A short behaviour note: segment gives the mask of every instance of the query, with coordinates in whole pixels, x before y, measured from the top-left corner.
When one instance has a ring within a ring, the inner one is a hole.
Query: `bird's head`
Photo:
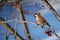
[[[40,16],[40,13],[38,12],[37,11],[34,15],[34,17]]]

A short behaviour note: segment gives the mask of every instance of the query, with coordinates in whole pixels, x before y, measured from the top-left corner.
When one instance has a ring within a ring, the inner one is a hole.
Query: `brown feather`
[[[37,23],[41,25],[42,26],[46,25],[47,21],[39,14],[41,13],[35,13]]]

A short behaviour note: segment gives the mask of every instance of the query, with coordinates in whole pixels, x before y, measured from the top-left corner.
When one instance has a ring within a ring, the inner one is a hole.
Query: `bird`
[[[52,31],[53,30],[50,30],[51,25],[47,22],[48,21],[44,19],[46,18],[43,18],[39,12],[36,12],[34,15],[35,19],[37,23],[37,25],[39,25],[46,30],[45,33],[46,34],[49,36],[52,36],[52,33],[51,35]],[[48,25],[50,27],[48,28],[44,28],[45,25]]]
[[[46,18],[43,18],[39,12],[36,12],[34,15],[35,19],[37,23],[37,25],[39,25],[46,30],[45,33],[46,34],[49,36],[52,36],[52,33],[55,34],[56,37],[60,38],[60,36],[57,34],[55,32],[54,27],[52,31],[51,27],[53,27],[47,22],[48,21],[44,19]],[[48,25],[50,27],[48,28],[44,28],[45,25]]]
[[[38,26],[39,24],[42,28],[46,25],[48,25],[50,28],[51,25],[43,18],[39,12],[36,12],[34,15],[35,19],[37,23]]]

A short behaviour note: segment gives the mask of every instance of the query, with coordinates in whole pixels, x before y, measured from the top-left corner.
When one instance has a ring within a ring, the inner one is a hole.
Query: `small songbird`
[[[42,28],[47,24],[50,28],[50,24],[41,16],[39,12],[36,12],[34,16],[36,21],[37,21],[37,24],[41,26]]]
[[[36,12],[34,16],[36,21],[38,22],[36,23],[46,30],[45,33],[46,34],[49,36],[52,36],[52,33],[55,34],[55,37],[56,35],[59,39],[60,37],[58,34],[55,33],[54,27],[53,29],[53,31],[50,27],[52,27],[45,19],[41,16],[39,12]],[[48,25],[49,27],[50,28],[44,28],[45,25]]]
[[[34,16],[36,21],[38,22],[36,23],[46,30],[45,33],[46,34],[49,36],[52,36],[51,32],[53,32],[47,28],[47,29],[43,27],[46,25],[48,25],[50,28],[51,25],[39,14],[41,13],[36,12]]]

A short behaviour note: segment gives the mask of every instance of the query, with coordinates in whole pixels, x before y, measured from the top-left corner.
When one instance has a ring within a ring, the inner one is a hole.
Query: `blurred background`
[[[30,39],[30,40],[60,40],[60,38],[56,37],[54,34],[50,37],[45,34],[44,31],[41,27],[37,26],[37,24],[34,24],[34,22],[36,22],[36,21],[33,15],[35,14],[35,12],[39,12],[41,14],[41,16],[43,16],[48,22],[51,25],[55,27],[55,30],[57,34],[59,34],[60,35],[60,23],[50,10],[49,8],[47,8],[47,6],[43,2],[42,0],[18,0],[19,1],[19,7],[21,5],[21,8],[20,8],[22,10],[21,13],[19,14],[20,9],[19,11],[17,11],[17,8],[15,8],[13,6],[10,6],[10,3],[13,3],[14,6],[16,0],[2,0],[2,1],[0,0],[0,40],[18,40],[19,39],[19,40],[27,40],[27,39]],[[60,15],[60,0],[48,0],[48,2],[50,3],[52,7],[56,10],[56,12],[58,13],[58,15]],[[1,23],[1,21],[4,21],[4,20],[7,21],[7,23]],[[25,23],[22,22],[22,21],[28,21]],[[33,22],[33,23],[30,23],[30,22]],[[16,39],[17,37],[18,39]],[[17,20],[14,19],[17,19]],[[23,13],[21,14],[21,13]],[[17,20],[19,20],[17,21]],[[21,21],[21,20],[23,20]],[[10,30],[12,30],[10,31]],[[24,25],[25,25],[25,26]],[[31,39],[30,39],[31,38]]]

